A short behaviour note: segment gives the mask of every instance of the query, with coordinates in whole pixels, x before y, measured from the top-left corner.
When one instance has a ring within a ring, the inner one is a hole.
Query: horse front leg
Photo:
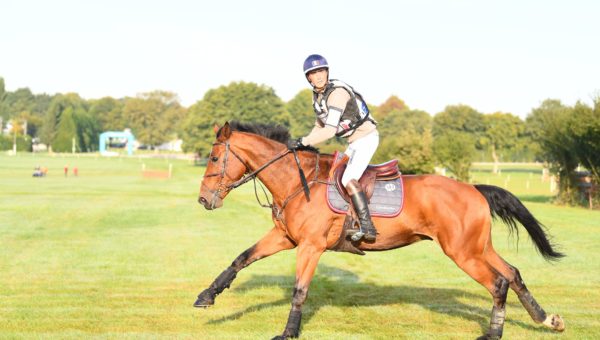
[[[319,246],[312,244],[302,245],[298,246],[297,260],[296,283],[293,291],[292,304],[287,323],[282,335],[274,337],[273,340],[279,340],[298,337],[300,332],[300,326],[302,315],[302,306],[306,299],[308,294],[308,289],[321,255],[325,250],[325,245]]]
[[[206,308],[214,304],[215,297],[225,289],[229,287],[239,271],[256,261],[274,254],[280,251],[294,248],[295,246],[281,229],[274,226],[262,239],[242,253],[233,261],[231,265],[216,278],[210,286],[199,294],[194,306]]]

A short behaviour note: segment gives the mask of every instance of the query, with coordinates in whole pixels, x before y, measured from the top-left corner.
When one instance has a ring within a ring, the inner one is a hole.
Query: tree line
[[[600,100],[596,97],[592,106],[579,102],[572,106],[563,105],[559,100],[548,99],[530,112],[524,120],[510,113],[498,112],[484,114],[467,105],[450,105],[434,115],[421,110],[412,109],[398,96],[391,96],[381,105],[368,104],[373,116],[378,122],[381,139],[374,163],[398,157],[403,173],[433,173],[435,165],[446,167],[459,180],[468,180],[472,161],[515,162],[545,161],[559,177],[561,193],[571,197],[577,181],[573,170],[580,164],[590,170],[596,183],[600,183]],[[155,146],[182,137],[184,151],[206,156],[210,151],[214,136],[212,126],[231,120],[281,124],[289,128],[293,138],[305,135],[312,128],[314,121],[310,89],[303,90],[287,102],[278,97],[272,87],[248,82],[235,82],[207,91],[202,98],[189,107],[182,106],[176,94],[165,91],[154,91],[117,99],[110,97],[86,100],[75,93],[59,94],[33,94],[27,87],[11,92],[5,90],[4,78],[0,78],[0,121],[12,123],[22,149],[32,142],[30,136],[49,146],[56,152],[71,152],[74,143],[77,152],[92,152],[98,150],[98,136],[102,131],[131,129],[137,140],[146,145]],[[333,139],[319,147],[323,153],[344,149],[343,140]],[[12,149],[12,138],[0,135],[0,149]]]
[[[48,145],[55,152],[71,152],[74,144],[75,152],[93,152],[98,150],[100,133],[104,131],[121,131],[127,128],[131,129],[141,143],[154,146],[170,141],[180,135],[181,123],[187,111],[179,102],[176,94],[164,91],[156,91],[140,94],[136,96],[117,99],[109,97],[87,100],[74,93],[49,95],[45,94],[34,94],[27,88],[22,88],[12,92],[5,90],[4,81],[0,77],[0,121],[2,126],[11,125],[20,142],[26,144],[28,138],[30,150],[32,139]],[[0,149],[12,148],[13,138],[8,143],[4,135],[4,141],[0,140]]]

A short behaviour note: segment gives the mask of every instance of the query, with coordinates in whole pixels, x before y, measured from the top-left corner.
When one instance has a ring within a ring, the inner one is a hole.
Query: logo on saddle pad
[[[396,189],[396,185],[392,183],[387,183],[389,184],[386,184],[384,188],[385,188],[386,191],[390,192],[395,190]]]

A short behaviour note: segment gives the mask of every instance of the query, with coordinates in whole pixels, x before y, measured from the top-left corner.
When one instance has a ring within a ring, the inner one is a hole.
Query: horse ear
[[[216,134],[218,133],[220,128],[218,124],[216,124],[213,126],[213,130],[215,133]]]
[[[230,126],[228,122],[225,123],[225,124],[220,130],[217,136],[217,139],[220,141],[224,141],[228,139],[231,135],[231,131]]]

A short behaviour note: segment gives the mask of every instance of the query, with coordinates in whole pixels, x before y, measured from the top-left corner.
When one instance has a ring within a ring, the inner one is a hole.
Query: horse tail
[[[510,232],[515,231],[518,239],[518,231],[515,220],[519,222],[525,227],[540,254],[547,260],[558,260],[566,255],[554,250],[555,245],[551,243],[545,231],[546,228],[537,220],[518,198],[508,191],[499,187],[488,185],[473,185],[486,199],[490,208],[490,211],[493,218],[499,217],[509,228]]]

